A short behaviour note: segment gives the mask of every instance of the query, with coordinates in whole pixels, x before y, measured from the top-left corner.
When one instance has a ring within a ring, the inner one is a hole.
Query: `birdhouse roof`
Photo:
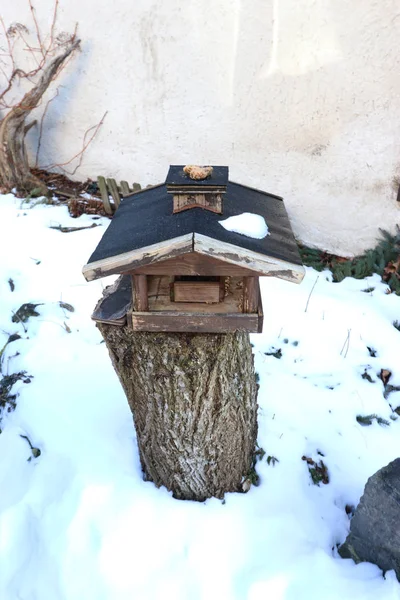
[[[223,202],[223,214],[217,214],[201,208],[194,208],[174,214],[172,210],[172,196],[168,193],[166,183],[148,188],[124,198],[98,245],[83,269],[84,278],[91,280],[113,274],[126,272],[150,264],[189,253],[194,252],[235,265],[239,265],[253,271],[255,275],[273,275],[294,281],[301,281],[304,272],[296,243],[284,204],[280,197],[239,184],[228,182]],[[270,233],[261,240],[225,229],[220,222],[243,213],[253,213],[264,218]]]

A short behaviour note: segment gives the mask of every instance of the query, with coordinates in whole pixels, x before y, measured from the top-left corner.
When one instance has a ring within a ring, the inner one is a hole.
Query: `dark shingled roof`
[[[237,183],[228,182],[227,193],[223,195],[223,214],[219,215],[201,208],[194,208],[173,214],[173,197],[167,192],[165,183],[124,198],[99,244],[89,259],[88,263],[101,260],[187,234],[194,233],[202,234],[220,241],[298,265],[302,264],[284,204],[281,198]],[[218,223],[220,221],[245,212],[255,213],[264,217],[271,233],[263,239],[256,239],[228,231]]]

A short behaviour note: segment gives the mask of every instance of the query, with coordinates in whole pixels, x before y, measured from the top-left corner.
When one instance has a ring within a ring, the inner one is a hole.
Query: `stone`
[[[364,493],[356,510],[350,526],[350,532],[344,543],[339,549],[339,553],[342,558],[351,558],[357,563],[365,561],[378,565],[383,571],[394,570],[400,582],[400,458],[398,458],[369,478],[365,487]]]

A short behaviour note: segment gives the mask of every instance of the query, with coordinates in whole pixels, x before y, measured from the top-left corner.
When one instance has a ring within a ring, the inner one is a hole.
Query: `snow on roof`
[[[218,222],[227,230],[256,239],[262,239],[269,235],[269,230],[264,218],[260,215],[246,212],[239,215],[233,216]]]

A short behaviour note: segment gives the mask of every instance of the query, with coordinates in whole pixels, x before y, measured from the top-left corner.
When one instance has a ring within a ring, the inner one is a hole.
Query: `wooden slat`
[[[112,178],[108,178],[106,181],[109,189],[114,201],[115,207],[118,208],[120,204],[120,195],[116,181]]]
[[[259,303],[258,298],[259,290],[258,277],[243,277],[243,313],[253,313],[257,312]]]
[[[121,181],[120,184],[121,191],[123,196],[127,196],[131,193],[128,182],[126,181]]]
[[[113,212],[109,198],[109,195],[105,178],[101,176],[98,176],[97,181],[98,185],[101,195],[104,207],[106,213],[111,215]]]
[[[196,253],[195,251],[178,257],[165,260],[161,260],[153,264],[138,268],[133,272],[160,275],[189,275],[193,276],[197,275],[210,276],[250,276],[259,274],[249,269]]]
[[[245,331],[253,333],[257,333],[259,328],[259,318],[257,314],[250,315],[244,314],[208,314],[180,312],[144,312],[140,313],[136,312],[132,312],[132,326],[135,331],[153,331],[176,332],[195,332],[212,333],[236,331]]]
[[[136,192],[141,190],[142,189],[140,184],[134,182],[132,185],[133,192]]]
[[[135,311],[144,312],[149,310],[148,296],[147,275],[133,275],[133,286],[134,294],[133,292],[134,305]]]
[[[218,303],[220,300],[220,281],[210,282],[199,282],[177,281],[174,284],[174,301],[177,302],[202,303],[209,303],[207,304]]]

